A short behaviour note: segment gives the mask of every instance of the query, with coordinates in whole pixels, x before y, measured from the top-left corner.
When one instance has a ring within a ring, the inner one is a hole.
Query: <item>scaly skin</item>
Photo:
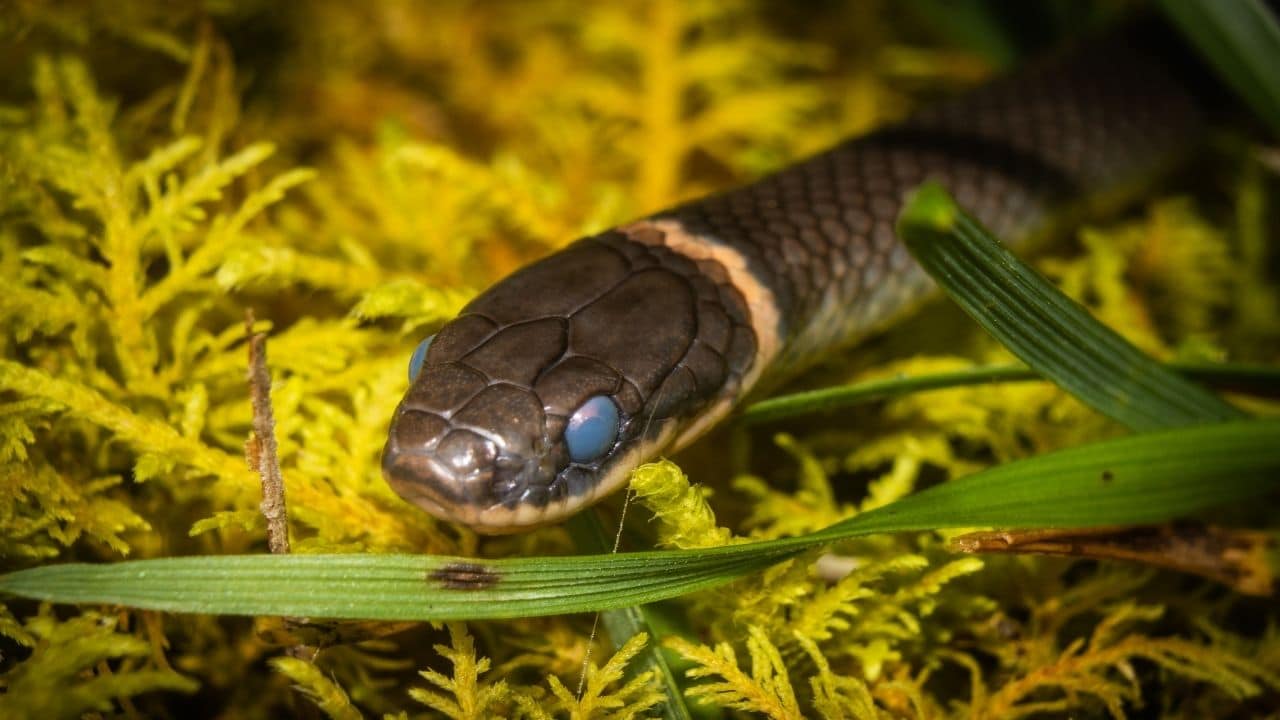
[[[968,209],[1001,237],[1018,238],[1036,230],[1055,208],[1145,176],[1201,134],[1202,119],[1193,96],[1172,78],[1161,55],[1130,48],[1122,38],[1095,43],[1061,61],[1039,65],[922,112],[903,123],[841,145],[745,187],[687,204],[581,241],[506,278],[474,300],[440,332],[394,418],[383,460],[386,478],[401,495],[437,515],[492,533],[511,532],[557,521],[621,486],[634,466],[659,452],[685,444],[723,417],[753,386],[774,381],[884,325],[929,291],[929,281],[894,235],[894,224],[906,194],[927,179],[939,180]],[[598,462],[571,463],[563,439],[567,420],[587,399],[602,394],[614,399],[622,422],[612,448]]]

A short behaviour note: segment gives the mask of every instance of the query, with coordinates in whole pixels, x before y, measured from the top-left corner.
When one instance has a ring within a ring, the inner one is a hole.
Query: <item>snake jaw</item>
[[[615,489],[617,482],[609,478],[603,466],[571,463],[560,446],[549,442],[547,437],[528,453],[505,452],[502,444],[465,429],[456,428],[438,416],[401,406],[383,454],[383,475],[397,494],[436,517],[463,524],[482,534],[505,534],[519,532],[562,521],[600,497],[603,484]],[[433,437],[423,437],[424,430]]]
[[[561,520],[581,508],[595,477],[595,469],[570,463],[562,439],[566,418],[546,411],[538,392],[506,382],[494,381],[477,370],[452,360],[427,363],[395,414],[383,454],[382,471],[390,486],[403,498],[442,519],[464,524],[479,532],[492,534],[516,532]]]

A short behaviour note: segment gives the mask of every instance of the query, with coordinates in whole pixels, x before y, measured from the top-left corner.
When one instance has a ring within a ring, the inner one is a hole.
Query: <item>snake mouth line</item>
[[[447,498],[422,477],[432,477],[414,464],[439,465],[438,461],[425,454],[388,452],[383,474],[397,494],[436,517],[465,525],[477,533],[488,535],[514,534],[558,523],[592,504],[597,500],[616,491],[626,484],[635,466],[666,448],[675,436],[675,424],[668,424],[650,441],[636,443],[616,456],[583,493],[576,495],[569,494],[543,503],[529,502],[504,502],[476,503]]]
[[[511,505],[500,502],[487,505],[445,500],[427,484],[417,479],[400,479],[394,469],[387,470],[386,476],[393,489],[405,500],[421,508],[436,517],[465,525],[476,532],[489,535],[517,533],[553,523],[570,515],[587,502],[586,498],[574,498],[570,497],[540,505],[528,502]]]

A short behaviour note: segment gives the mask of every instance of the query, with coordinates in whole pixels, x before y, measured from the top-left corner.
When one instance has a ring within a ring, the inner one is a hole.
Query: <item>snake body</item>
[[[748,392],[771,384],[886,324],[929,291],[931,283],[894,235],[894,223],[907,193],[925,180],[937,180],[1001,238],[1022,238],[1042,225],[1056,207],[1144,177],[1202,132],[1200,102],[1171,72],[1164,54],[1137,47],[1130,35],[1096,42],[1071,55],[1034,66],[917,114],[906,121],[840,145],[744,187],[686,204],[581,240],[512,274],[479,296],[437,334],[392,423],[383,458],[384,476],[400,495],[432,513],[488,533],[512,532],[560,520],[624,485],[632,467],[656,454],[684,446],[720,419]],[[588,452],[568,445],[582,426],[596,429],[577,445],[603,443]]]

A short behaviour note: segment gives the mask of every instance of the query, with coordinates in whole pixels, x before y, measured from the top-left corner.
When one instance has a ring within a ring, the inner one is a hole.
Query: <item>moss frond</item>
[[[867,685],[861,679],[836,675],[832,670],[827,659],[813,641],[797,633],[795,639],[815,666],[818,672],[810,679],[814,709],[826,720],[877,720],[881,714]]]
[[[373,321],[383,319],[402,319],[404,332],[423,326],[437,325],[455,316],[472,296],[468,292],[449,289],[434,288],[412,279],[405,278],[386,282],[372,288],[363,294],[351,311],[352,316],[364,321]]]
[[[928,24],[883,0],[792,9],[757,0],[473,3],[292,3],[264,12],[257,1],[165,5],[98,1],[19,3],[0,19],[11,69],[0,92],[0,552],[11,564],[262,551],[258,483],[241,458],[251,416],[244,382],[243,309],[253,307],[268,338],[278,438],[296,551],[396,551],[491,557],[571,552],[565,533],[555,529],[484,539],[419,513],[385,487],[377,462],[413,345],[458,311],[477,290],[561,244],[704,192],[732,186],[904,113],[915,101],[980,80],[991,64],[928,34]],[[1019,558],[956,559],[942,553],[942,538],[929,535],[858,539],[668,605],[682,631],[716,703],[774,717],[885,717],[1135,713],[1143,700],[1171,718],[1222,717],[1275,703],[1280,644],[1276,612],[1158,574]],[[555,717],[652,712],[652,688],[616,676],[640,645],[591,670],[584,700],[563,693],[583,667],[589,624],[574,616],[457,625],[414,700],[406,692],[431,629],[410,629],[373,644],[325,648],[314,666],[283,660],[278,674],[260,672],[277,636],[228,619],[139,613],[52,616],[17,603],[0,613],[0,631],[25,649],[6,654],[0,713],[7,715],[173,714],[156,690],[201,684],[210,714],[279,714],[295,706],[286,676],[333,714]],[[987,466],[1113,435],[1120,430],[1046,383],[925,392],[859,408],[819,425],[797,422],[735,480],[656,463],[638,480],[647,506],[659,541],[684,548],[804,533]],[[1094,226],[1040,267],[1095,313],[1158,356],[1274,362],[1280,336],[1280,295],[1274,279],[1274,181],[1261,160],[1220,154],[1237,166],[1225,219],[1217,200],[1155,199],[1130,218]],[[1010,360],[981,334],[924,320],[848,356],[841,378],[913,374]],[[1235,635],[1244,616],[1260,629]]]
[[[510,699],[511,691],[505,681],[486,683],[479,678],[489,670],[491,662],[488,658],[477,658],[474,640],[463,623],[448,623],[446,627],[450,637],[450,645],[435,644],[434,649],[452,665],[452,676],[448,677],[434,670],[420,671],[421,676],[448,695],[420,688],[410,689],[409,693],[412,698],[454,720],[481,720],[491,716],[494,707]]]
[[[0,633],[23,647],[30,648],[36,644],[36,636],[26,630],[21,622],[13,616],[8,607],[0,606]]]
[[[796,633],[810,640],[819,641],[831,639],[833,630],[844,632],[850,628],[847,616],[859,616],[864,614],[861,608],[856,607],[857,602],[870,600],[876,602],[886,599],[884,592],[876,588],[876,581],[887,576],[916,573],[928,567],[928,560],[921,555],[903,555],[888,561],[868,564],[857,568],[830,586],[816,591],[811,599],[800,607],[791,624]]]
[[[1046,261],[1045,268],[1068,294],[1083,301],[1099,317],[1144,349],[1159,355],[1168,355],[1169,338],[1202,338],[1227,309],[1232,298],[1232,288],[1242,269],[1238,264],[1229,238],[1222,230],[1207,223],[1186,198],[1172,198],[1151,205],[1144,218],[1107,229],[1089,228],[1079,234],[1087,255],[1072,261]]]
[[[949,639],[948,634],[935,635],[925,626],[926,620],[945,602],[957,616],[984,617],[993,609],[992,603],[981,598],[971,598],[962,593],[944,594],[945,586],[958,578],[982,570],[982,562],[964,562],[975,558],[946,562],[927,572],[930,561],[921,555],[906,555],[883,562],[870,563],[855,570],[831,586],[815,590],[812,596],[799,603],[787,628],[794,634],[820,644],[830,658],[850,657],[856,659],[866,680],[877,680],[886,666],[899,664],[906,656],[919,656],[933,643],[944,645]]]
[[[32,559],[55,556],[82,538],[94,541],[117,553],[125,554],[130,550],[125,538],[131,532],[150,530],[149,524],[125,503],[110,496],[113,489],[123,481],[119,476],[93,479],[68,477],[44,462],[0,463],[0,551],[7,557]]]
[[[1126,718],[1128,707],[1141,704],[1141,693],[1132,661],[1145,660],[1168,672],[1212,686],[1231,698],[1240,699],[1256,696],[1266,688],[1280,689],[1280,675],[1261,667],[1251,659],[1214,644],[1120,631],[1135,623],[1152,622],[1164,612],[1159,606],[1139,606],[1128,602],[1119,604],[1098,623],[1088,641],[1081,639],[1069,645],[1057,659],[1007,683],[989,697],[984,707],[975,710],[975,718],[1015,718],[1077,706],[1085,696],[1099,704],[1114,718]]]
[[[199,683],[164,667],[158,667],[147,661],[153,649],[145,640],[118,630],[114,618],[88,613],[67,621],[58,621],[46,607],[41,613],[28,619],[23,625],[20,638],[31,641],[32,655],[3,676],[6,692],[0,696],[0,715],[10,718],[50,718],[77,717],[84,713],[107,712],[119,702],[134,696],[157,691],[195,692]]]
[[[685,672],[690,679],[698,679],[718,677],[715,681],[694,684],[685,693],[692,698],[701,698],[720,707],[758,713],[777,720],[792,719],[801,717],[798,703],[788,675],[788,668],[778,649],[769,639],[765,631],[757,626],[749,626],[745,645],[751,662],[750,672],[741,669],[731,642],[718,643],[714,648],[693,643],[680,637],[669,637],[663,642],[664,646],[677,652],[697,666]]]
[[[663,694],[656,688],[653,670],[637,674],[619,687],[609,689],[622,680],[627,666],[648,642],[648,636],[641,632],[630,639],[602,666],[598,667],[593,663],[588,664],[584,686],[577,697],[554,675],[547,677],[551,692],[558,701],[558,709],[567,713],[570,720],[629,720],[646,715],[650,710],[663,702]]]
[[[799,467],[796,492],[782,492],[773,487],[764,479],[748,475],[735,478],[733,487],[753,500],[751,514],[743,524],[753,530],[753,535],[764,538],[773,538],[813,532],[852,514],[852,508],[841,508],[835,500],[826,468],[812,451],[784,432],[774,436],[774,443],[791,456]]]
[[[731,531],[716,524],[715,514],[707,502],[709,492],[704,488],[691,485],[686,475],[673,463],[663,460],[639,466],[631,475],[630,488],[637,498],[652,514],[658,526],[655,531],[658,545],[682,549],[722,546],[733,540]]]
[[[294,683],[294,687],[302,693],[328,717],[332,720],[358,720],[364,717],[352,704],[346,692],[331,678],[327,676],[314,664],[294,657],[276,657],[271,660],[271,666],[277,671],[287,676]]]
[[[543,676],[570,677],[581,673],[587,655],[588,641],[577,629],[555,621],[541,618],[530,618],[502,628],[502,640],[500,644],[504,652],[502,662],[494,669],[505,676],[528,671]]]

